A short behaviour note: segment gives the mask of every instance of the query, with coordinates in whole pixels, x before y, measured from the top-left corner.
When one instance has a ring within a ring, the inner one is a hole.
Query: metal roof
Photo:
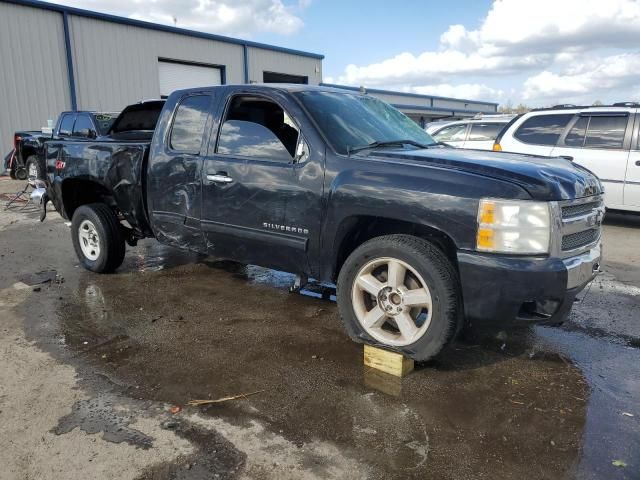
[[[125,25],[133,26],[147,29],[172,33],[193,37],[212,40],[249,47],[302,56],[319,59],[324,59],[324,55],[245,40],[170,26],[108,14],[35,0],[0,0],[3,2],[63,13]]]
[[[482,104],[492,106],[497,106],[499,103],[477,100],[473,100],[458,98],[429,95],[406,92],[388,90],[371,88],[365,88],[365,91],[371,93],[384,94],[426,99],[436,99],[462,102],[467,103]],[[355,91],[361,91],[360,87],[342,85],[326,83],[321,83],[321,85],[333,88]]]

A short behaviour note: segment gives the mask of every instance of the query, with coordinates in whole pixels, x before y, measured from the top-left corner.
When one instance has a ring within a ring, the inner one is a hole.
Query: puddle
[[[491,475],[499,465],[508,463],[510,475],[556,478],[571,470],[578,463],[585,420],[585,403],[574,400],[590,394],[580,370],[552,355],[529,358],[527,337],[503,351],[492,345],[458,344],[429,365],[423,365],[397,385],[368,376],[362,364],[362,347],[350,341],[342,328],[335,304],[307,296],[287,293],[291,277],[253,267],[236,269],[225,263],[209,261],[153,271],[98,275],[80,271],[73,289],[56,305],[53,328],[64,340],[62,347],[71,351],[74,359],[122,386],[127,393],[149,400],[183,405],[195,398],[220,398],[264,389],[260,395],[199,409],[203,414],[242,426],[254,420],[301,448],[319,441],[335,445],[346,455],[370,466],[379,478],[424,478],[425,472],[455,472],[454,477]]]
[[[116,410],[114,407],[115,399],[107,394],[90,399],[78,401],[72,408],[71,413],[60,419],[59,424],[51,431],[57,435],[67,434],[76,427],[89,434],[101,433],[104,440],[115,443],[120,443],[124,442],[139,448],[148,449],[152,447],[154,439],[129,426],[136,419],[135,415],[122,409]]]
[[[113,275],[96,275],[74,267],[73,253],[62,250],[44,254],[33,262],[58,269],[67,281],[58,288],[34,293],[22,308],[29,337],[62,360],[74,363],[85,378],[97,375],[118,386],[127,395],[146,401],[185,405],[191,399],[225,397],[264,389],[260,395],[199,409],[207,419],[223,419],[248,436],[255,421],[301,451],[331,445],[347,457],[371,468],[370,478],[398,479],[425,478],[631,478],[638,469],[638,413],[631,408],[640,404],[640,395],[636,381],[639,349],[581,333],[555,328],[542,328],[510,334],[506,342],[456,343],[433,362],[421,366],[399,383],[368,375],[362,364],[362,347],[351,342],[342,328],[335,304],[305,295],[287,293],[294,276],[200,257],[143,241],[136,249],[129,249],[124,269]],[[104,405],[78,404],[61,425],[65,428],[81,427],[102,432],[129,428],[126,415],[114,419]],[[188,464],[166,465],[142,478],[199,478],[183,476]],[[221,468],[228,476],[245,461],[232,455]],[[620,306],[600,303],[602,315],[617,316]],[[575,317],[577,324],[598,328],[592,317]],[[618,457],[630,466],[619,470],[610,464]],[[321,456],[307,465],[308,469],[320,468]],[[90,422],[84,421],[92,411],[103,412]],[[633,418],[620,416],[623,409],[637,415]],[[586,312],[592,305],[583,303]]]
[[[640,353],[638,349],[577,332],[569,332],[558,329],[538,327],[536,331],[541,347],[560,351],[573,360],[580,369],[590,387],[585,428],[582,438],[582,449],[576,477],[583,479],[616,478],[638,478],[640,470],[640,377],[639,373]],[[612,461],[621,459],[628,465],[623,471],[613,466]],[[624,412],[631,413],[633,417],[623,415]]]

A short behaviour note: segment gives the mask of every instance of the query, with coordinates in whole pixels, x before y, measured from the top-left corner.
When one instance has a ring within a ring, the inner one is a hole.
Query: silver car
[[[453,121],[439,121],[428,124],[425,129],[436,141],[442,142],[454,147],[470,149],[491,150],[496,138],[502,130],[516,115],[479,115],[473,118]]]

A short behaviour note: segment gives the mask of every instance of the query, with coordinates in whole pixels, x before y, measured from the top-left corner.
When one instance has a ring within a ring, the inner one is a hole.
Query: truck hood
[[[370,151],[369,159],[374,157],[392,160],[401,160],[405,163],[418,165],[452,169],[493,178],[513,183],[524,189],[536,200],[548,201],[565,200],[600,194],[603,190],[600,180],[589,170],[566,159],[558,157],[547,157],[499,152],[474,150],[466,150],[447,147],[433,147],[419,150],[382,150]]]

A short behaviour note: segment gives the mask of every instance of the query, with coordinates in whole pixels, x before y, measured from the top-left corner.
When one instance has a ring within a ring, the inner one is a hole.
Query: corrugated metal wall
[[[129,104],[144,99],[159,98],[158,57],[174,60],[226,65],[227,83],[243,83],[243,57],[242,46],[147,29],[88,18],[72,16],[70,22],[74,64],[79,109],[118,110]]]
[[[131,103],[160,96],[158,58],[223,66],[226,83],[245,83],[243,45],[130,25],[68,13],[68,23],[78,109],[116,111]],[[47,125],[47,119],[55,120],[61,111],[71,109],[71,97],[67,69],[63,19],[61,12],[0,1],[0,160],[8,152],[12,145],[14,131],[38,129]],[[321,80],[321,59],[313,58],[256,47],[248,47],[250,79],[262,82],[262,71],[308,76],[310,84],[318,84]]]
[[[56,119],[59,112],[70,108],[70,97],[66,64],[62,14],[33,8],[4,3],[0,3],[0,161],[12,147],[14,130],[34,130],[47,125],[47,119]]]
[[[249,76],[249,82],[263,83],[263,72],[267,71],[295,75],[301,75],[308,76],[308,83],[312,85],[318,85],[322,80],[322,60],[314,58],[299,56],[286,53],[273,51],[253,47],[249,47],[248,52]]]

